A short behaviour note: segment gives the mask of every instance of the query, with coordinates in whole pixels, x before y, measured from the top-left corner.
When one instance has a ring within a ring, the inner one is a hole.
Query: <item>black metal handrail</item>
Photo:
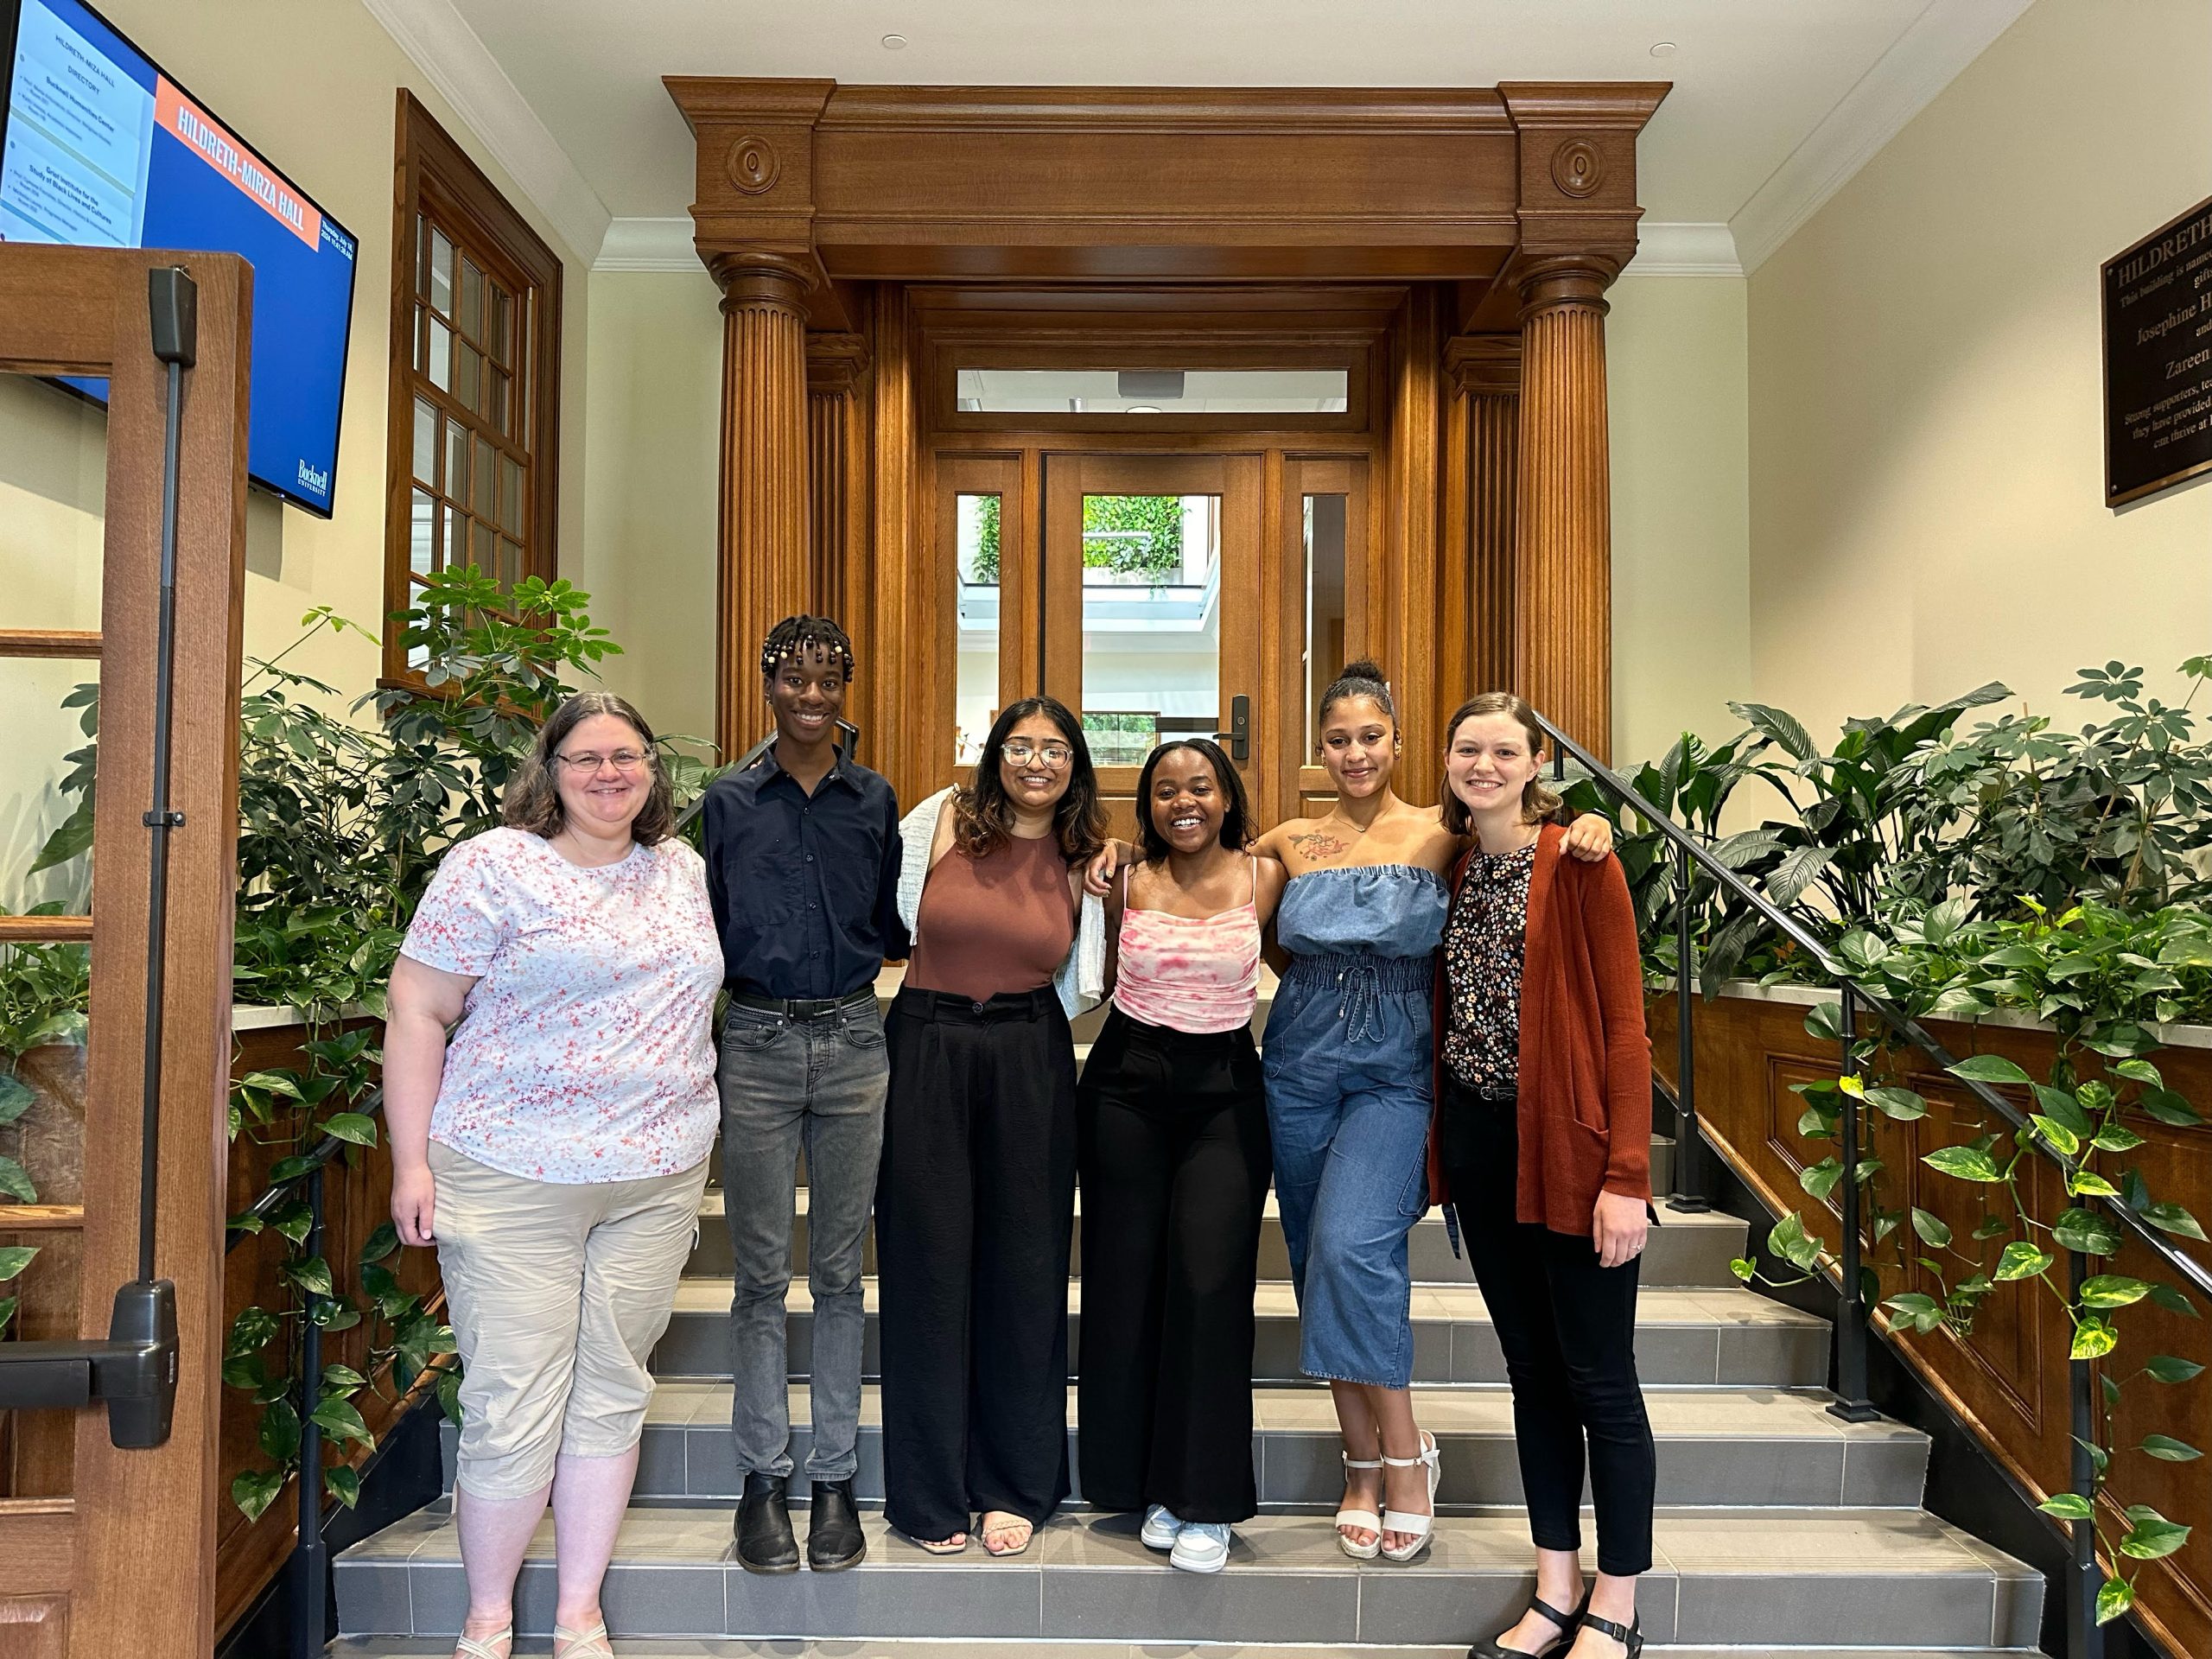
[[[1957,1058],[1916,1020],[1855,977],[1810,931],[1722,864],[1693,833],[1662,811],[1540,713],[1534,716],[1553,745],[1555,779],[1563,780],[1569,756],[1601,788],[1640,817],[1675,848],[1678,883],[1676,988],[1678,1004],[1676,1101],[1680,1131],[1675,1154],[1676,1208],[1702,1207],[1694,1177],[1683,1175],[1698,1154],[1692,1031],[1694,945],[1690,905],[1693,864],[1804,952],[1839,992],[1838,1027],[1844,1075],[1859,1075],[1857,1012],[1862,1006],[1966,1087],[1975,1101],[2013,1128],[2017,1145],[2031,1147],[2065,1172],[2070,1195],[2078,1164],[2030,1131],[2029,1118],[1986,1083],[1956,1077]],[[1838,1294],[1838,1400],[1828,1409],[1847,1421],[1866,1421],[1878,1414],[1868,1398],[1866,1346],[1870,1325],[1862,1286],[1858,1166],[1859,1096],[1840,1090],[1841,1244]],[[2095,1606],[2101,1580],[2093,1517],[2070,1522],[2070,1563],[2065,1579],[2067,1659],[2102,1659],[2105,1643]],[[2073,1490],[2087,1493],[2094,1486],[2095,1382],[2088,1359],[2069,1360]],[[2119,1200],[2098,1194],[2075,1194],[2075,1203],[2097,1202],[2187,1287],[2212,1301],[2212,1273],[2183,1253]],[[2068,1250],[2069,1282],[2076,1299],[2088,1270],[2084,1252]]]
[[[1562,776],[1564,760],[1571,756],[1599,785],[1627,804],[1677,849],[1810,957],[1824,976],[1947,1071],[1961,1062],[1918,1021],[1853,976],[1802,924],[1768,900],[1724,865],[1687,830],[1672,820],[1540,714],[1535,717],[1554,745]],[[2108,1196],[2082,1194],[2082,1202],[2094,1201],[2111,1211],[2134,1237],[2159,1257],[2162,1263],[2208,1300],[2212,1301],[2212,1272],[2179,1250],[2124,1204]],[[2031,1129],[2029,1117],[1988,1084],[1974,1079],[1955,1078],[1982,1104],[2018,1131]],[[2081,1166],[2031,1132],[2024,1141],[2072,1177]]]

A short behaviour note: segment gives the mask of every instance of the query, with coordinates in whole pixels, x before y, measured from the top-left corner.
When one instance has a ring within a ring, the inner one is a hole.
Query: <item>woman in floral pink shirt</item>
[[[505,824],[449,849],[420,905],[392,976],[385,1054],[385,1094],[394,1166],[392,1215],[404,1244],[436,1246],[464,1373],[455,1503],[471,1603],[455,1659],[508,1659],[515,1576],[550,1493],[557,1539],[556,1659],[611,1659],[598,1594],[632,1482],[652,1382],[645,1361],[665,1325],[691,1238],[720,1114],[709,1020],[723,968],[700,858],[674,836],[671,791],[645,722],[626,702],[607,692],[574,696],[550,719],[506,794]]]

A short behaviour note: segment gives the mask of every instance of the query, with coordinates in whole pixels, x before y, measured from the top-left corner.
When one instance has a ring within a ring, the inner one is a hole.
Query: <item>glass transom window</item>
[[[1341,413],[1348,409],[1349,374],[1344,368],[1172,370],[962,368],[957,373],[957,409],[963,413],[1122,414],[1136,419],[1156,415],[1221,413]]]

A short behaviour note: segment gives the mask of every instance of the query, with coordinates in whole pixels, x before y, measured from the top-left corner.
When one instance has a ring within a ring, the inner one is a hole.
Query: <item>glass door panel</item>
[[[1367,511],[1364,462],[1352,458],[1290,458],[1285,461],[1282,563],[1295,613],[1286,632],[1285,684],[1298,709],[1285,709],[1279,759],[1286,786],[1274,809],[1278,817],[1325,814],[1334,803],[1334,790],[1318,759],[1319,700],[1347,659],[1370,651],[1365,619]]]
[[[1046,470],[1045,683],[1050,691],[1080,714],[1117,835],[1134,834],[1133,796],[1145,757],[1162,741],[1232,732],[1239,698],[1247,712],[1243,768],[1251,771],[1250,710],[1259,689],[1259,460],[1254,456],[1158,456],[1053,455]]]
[[[999,708],[1002,499],[1001,494],[959,493],[955,495],[957,650],[955,718],[955,765],[972,766]]]

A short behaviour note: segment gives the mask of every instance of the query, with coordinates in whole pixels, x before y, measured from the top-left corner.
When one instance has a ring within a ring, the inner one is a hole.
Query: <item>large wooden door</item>
[[[0,1437],[0,1653],[54,1659],[191,1659],[213,1646],[231,976],[251,271],[238,255],[0,245],[0,372],[98,376],[110,381],[100,626],[96,632],[22,626],[0,598],[0,658],[70,658],[96,664],[99,685],[99,781],[88,915],[0,917],[0,946],[89,943],[91,1019],[79,1124],[59,1109],[40,1148],[73,1176],[42,1204],[0,1203],[0,1244],[40,1252],[10,1290],[22,1300],[11,1338],[105,1338],[115,1289],[140,1273],[142,1082],[148,1026],[150,831],[143,816],[153,794],[166,391],[149,344],[149,268],[180,264],[198,285],[197,362],[185,375],[175,488],[176,623],[169,804],[174,810],[162,966],[157,1153],[152,1162],[153,1275],[174,1283],[178,1321],[177,1383],[170,1433],[157,1447],[117,1448],[105,1409],[16,1411]],[[39,1154],[16,1144],[35,1177]]]
[[[1262,458],[1255,454],[1163,455],[1053,454],[1045,459],[1041,575],[1035,587],[1042,605],[1042,686],[1082,715],[1116,835],[1134,835],[1134,798],[1145,755],[1160,742],[1185,736],[1217,737],[1256,796],[1273,790],[1272,761],[1261,709],[1262,614],[1282,598],[1268,592],[1262,573],[1261,518]]]

